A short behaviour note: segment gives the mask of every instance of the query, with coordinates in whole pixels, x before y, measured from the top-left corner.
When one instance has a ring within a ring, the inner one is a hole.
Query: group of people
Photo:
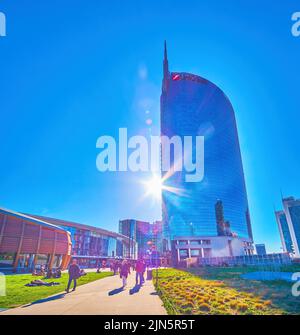
[[[45,266],[47,265],[42,265],[39,269],[35,268],[32,273],[33,276],[43,276],[47,279],[54,278],[61,278],[61,269],[60,267],[56,269],[50,269],[52,268]]]
[[[128,276],[131,272],[130,271],[131,268],[136,271],[136,285],[141,285],[143,284],[145,280],[144,278],[144,274],[146,270],[146,264],[144,260],[143,259],[139,259],[136,263],[132,263],[126,260],[123,260],[120,267],[119,273],[122,280],[122,287],[125,288],[127,284],[127,280]]]
[[[147,267],[146,262],[141,258],[136,261],[136,262],[125,260],[122,261],[116,260],[110,263],[110,267],[115,276],[118,272],[122,281],[122,287],[125,288],[127,284],[127,279],[129,274],[131,274],[131,269],[136,272],[136,285],[141,285],[145,282],[144,275],[146,271]],[[69,277],[68,284],[66,290],[68,294],[73,281],[73,288],[72,292],[76,290],[77,283],[77,279],[83,275],[82,271],[78,265],[76,259],[73,259],[68,271]]]
[[[116,276],[116,274],[121,272],[122,265],[125,265],[124,260],[123,262],[120,260],[115,260],[111,262],[110,263],[110,269]],[[126,261],[126,266],[129,267],[129,272],[130,270],[131,267],[133,271],[134,269],[134,264],[128,261]]]

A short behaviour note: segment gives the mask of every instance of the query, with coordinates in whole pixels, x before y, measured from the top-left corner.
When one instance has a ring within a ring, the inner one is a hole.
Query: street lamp
[[[156,288],[158,284],[158,253],[157,249],[158,237],[158,227],[154,227],[153,230],[155,242],[154,247],[155,245],[156,253]]]

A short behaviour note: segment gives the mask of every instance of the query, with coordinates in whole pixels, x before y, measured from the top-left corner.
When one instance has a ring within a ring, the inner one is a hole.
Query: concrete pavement
[[[102,279],[77,287],[76,291],[68,294],[63,293],[52,296],[18,308],[10,309],[0,313],[0,315],[165,315],[167,314],[158,295],[156,293],[152,281],[146,281],[144,285],[140,287],[135,287],[135,271],[129,276],[127,288],[121,290],[122,282],[118,275]]]

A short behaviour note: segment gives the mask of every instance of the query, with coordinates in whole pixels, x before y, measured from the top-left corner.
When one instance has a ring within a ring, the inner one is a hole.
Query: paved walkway
[[[68,294],[62,293],[35,302],[31,304],[1,312],[0,315],[57,315],[149,315],[166,315],[166,312],[158,295],[156,293],[152,281],[146,281],[144,285],[140,287],[135,287],[135,272],[129,276],[127,286],[123,291],[121,288],[121,280],[118,275],[112,277],[108,277],[77,287],[76,291]]]

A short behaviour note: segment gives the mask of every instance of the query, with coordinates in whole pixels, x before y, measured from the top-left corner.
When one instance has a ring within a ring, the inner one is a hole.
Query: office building
[[[187,182],[185,178],[185,171],[162,171],[164,186],[162,193],[162,205],[163,229],[165,252],[172,251],[173,264],[189,256],[200,257],[252,254],[253,250],[252,244],[253,240],[244,175],[234,110],[229,100],[222,90],[210,81],[194,74],[182,72],[170,72],[167,55],[166,44],[165,47],[163,69],[163,78],[161,100],[161,135],[170,137],[179,136],[184,143],[184,136],[204,136],[204,178],[199,182]],[[174,155],[171,154],[171,166],[179,165],[174,160]],[[162,143],[162,158],[168,149]],[[194,142],[192,150],[193,157],[195,157],[196,149]]]
[[[265,244],[255,244],[256,252],[257,255],[265,255],[267,254]]]
[[[280,237],[282,245],[283,252],[291,254],[294,254],[292,241],[291,237],[288,224],[286,217],[285,212],[281,210],[282,211],[275,211],[275,214],[278,227],[280,235]]]
[[[292,197],[287,197],[282,199],[283,211],[275,211],[276,218],[280,233],[283,249],[287,252],[292,252],[292,256],[299,258],[300,256],[300,199],[296,199]]]

